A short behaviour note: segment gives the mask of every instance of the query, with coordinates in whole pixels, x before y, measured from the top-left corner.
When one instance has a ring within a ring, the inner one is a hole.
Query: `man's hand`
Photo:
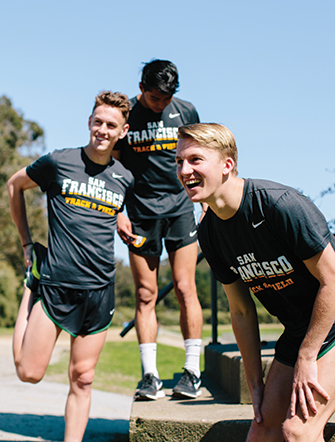
[[[257,423],[261,423],[262,422],[262,418],[261,411],[260,411],[263,399],[264,389],[264,385],[263,383],[260,387],[256,388],[251,392],[253,409],[254,409],[254,416]]]
[[[33,244],[28,244],[30,245],[26,245],[23,249],[24,253],[24,258],[25,268],[33,266],[32,265],[32,258],[33,248]]]
[[[117,231],[122,241],[127,245],[132,244],[136,237],[137,236],[132,233],[132,226],[130,220],[122,213],[118,213],[117,218]]]
[[[317,360],[311,360],[307,361],[298,358],[294,372],[290,409],[292,418],[296,414],[299,407],[305,419],[309,418],[308,406],[315,415],[317,412],[317,407],[314,400],[313,391],[314,390],[319,394],[327,401],[329,400],[329,395],[318,382],[318,375]]]

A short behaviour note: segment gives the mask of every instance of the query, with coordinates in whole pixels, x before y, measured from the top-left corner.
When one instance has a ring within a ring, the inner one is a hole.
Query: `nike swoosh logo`
[[[116,309],[114,309],[110,311],[110,315],[113,315],[115,310]]]
[[[174,113],[176,114],[170,113],[169,116],[170,120],[171,119],[175,118],[181,114],[179,113]]]
[[[118,179],[119,178],[123,178],[123,176],[121,175],[115,174],[113,171],[112,176],[112,177]]]
[[[197,230],[194,231],[189,233],[189,236],[192,237],[196,235],[197,231]]]
[[[255,229],[261,225],[261,224],[265,222],[265,219],[261,220],[260,222],[256,223],[252,222],[253,229],[254,227]]]

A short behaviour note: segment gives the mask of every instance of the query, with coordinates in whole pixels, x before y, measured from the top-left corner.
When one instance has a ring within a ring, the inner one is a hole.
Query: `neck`
[[[90,146],[90,144],[84,147],[84,149],[85,153],[90,160],[94,163],[101,165],[105,165],[109,164],[111,160],[111,156],[109,152],[104,152],[102,153],[95,151],[95,149]]]
[[[208,204],[215,214],[220,218],[224,220],[227,220],[233,217],[238,210],[240,206],[243,196],[244,180],[236,177],[237,176],[230,176],[226,182],[222,184],[222,188],[219,190],[218,194],[214,196],[213,202],[208,202]]]
[[[149,107],[148,107],[144,98],[143,94],[139,94],[138,96],[137,94],[137,99],[142,106],[149,109]]]

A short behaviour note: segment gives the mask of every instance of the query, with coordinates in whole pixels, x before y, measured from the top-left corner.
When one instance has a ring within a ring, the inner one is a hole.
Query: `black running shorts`
[[[292,336],[289,331],[285,330],[278,340],[275,347],[275,359],[284,364],[289,366],[294,367],[297,359],[300,346],[305,336],[300,337]],[[323,356],[335,346],[335,323],[334,323],[328,335],[320,349],[317,360]]]
[[[197,227],[194,212],[190,212],[180,216],[162,219],[145,219],[134,221],[132,220],[133,233],[137,235],[136,242],[128,247],[130,251],[138,255],[160,256],[162,254],[163,246],[162,240],[164,239],[165,247],[168,253],[173,252],[181,248],[197,241]]]
[[[39,284],[39,294],[42,299],[42,304],[46,313],[55,324],[75,337],[81,335],[88,335],[100,332],[108,328],[111,323],[114,311],[115,304],[114,287],[114,282],[113,282],[101,288],[92,290],[74,289]]]

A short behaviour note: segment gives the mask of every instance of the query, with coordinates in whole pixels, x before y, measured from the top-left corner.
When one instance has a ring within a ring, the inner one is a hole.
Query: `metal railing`
[[[211,271],[211,314],[212,336],[212,340],[211,344],[215,344],[218,343],[217,338],[218,338],[217,333],[217,328],[218,324],[217,317],[217,282]],[[162,299],[164,299],[167,295],[173,288],[173,283],[171,280],[170,283],[165,286],[158,294],[156,302],[156,306]],[[127,326],[121,331],[120,336],[123,337],[134,327],[135,323],[135,319],[131,320]],[[205,258],[202,252],[198,254],[197,261],[197,265]]]

